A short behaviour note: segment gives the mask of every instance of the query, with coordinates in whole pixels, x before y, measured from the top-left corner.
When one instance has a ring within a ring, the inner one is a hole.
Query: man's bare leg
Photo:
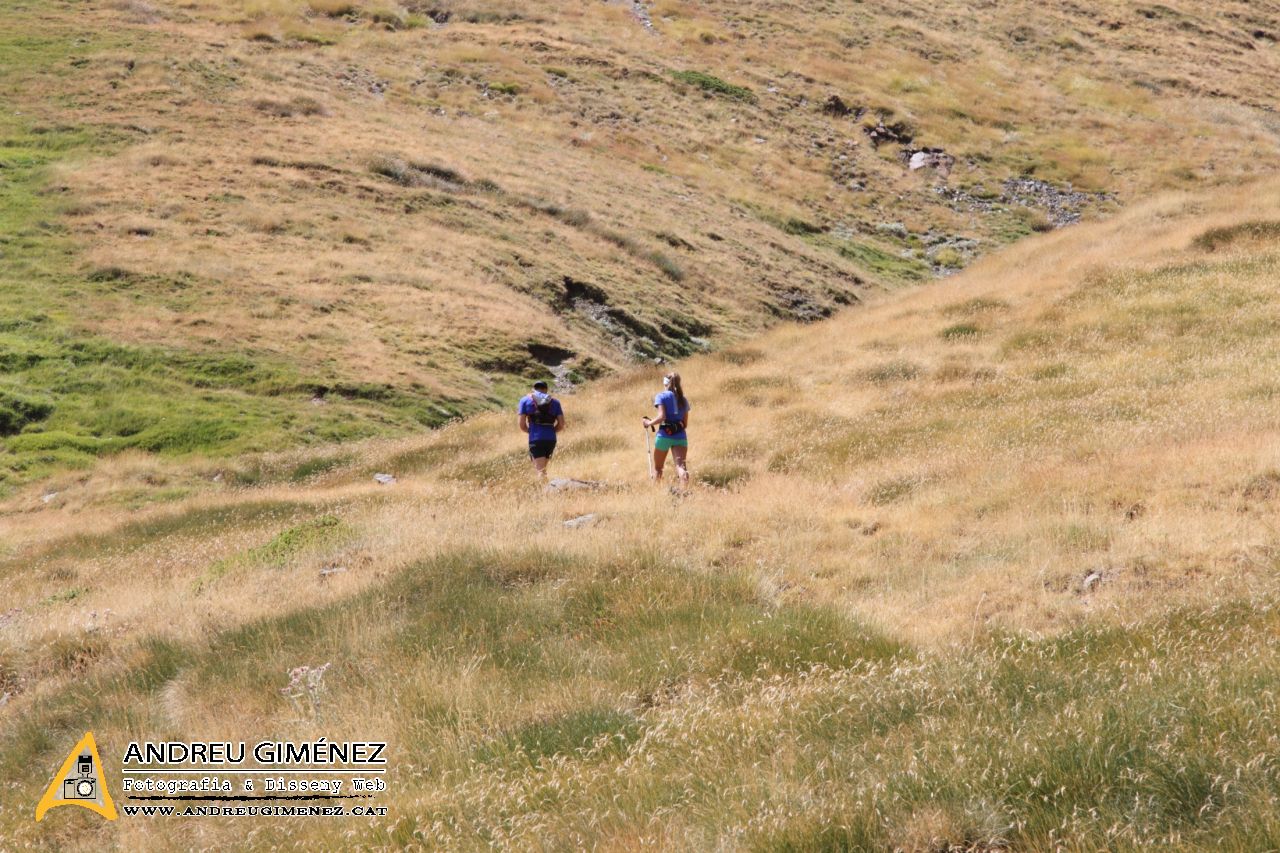
[[[547,479],[547,473],[546,469],[549,461],[548,457],[537,457],[532,460],[536,472],[540,481],[545,482]]]

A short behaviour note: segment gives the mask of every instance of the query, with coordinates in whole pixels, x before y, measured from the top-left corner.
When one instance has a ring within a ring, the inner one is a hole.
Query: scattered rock
[[[1042,209],[1053,224],[1058,227],[1078,222],[1081,218],[1083,209],[1091,204],[1109,200],[1112,196],[1106,193],[1092,193],[1075,190],[1070,183],[1061,188],[1043,180],[1023,177],[1006,180],[1003,185],[1004,193],[1003,200],[1011,204]]]
[[[913,142],[913,132],[906,123],[901,121],[886,125],[882,118],[874,125],[868,125],[863,128],[864,132],[868,137],[873,147],[877,148],[884,143],[907,144]]]
[[[322,578],[335,574],[347,572],[347,568],[342,566],[332,566],[322,569],[319,573]]]
[[[604,483],[596,481],[588,481],[569,478],[554,478],[549,481],[545,487],[545,491],[550,492],[560,492],[583,491],[597,490],[604,487]]]
[[[1079,222],[1086,207],[1113,200],[1114,195],[1103,192],[1094,193],[1075,190],[1070,184],[1060,187],[1041,180],[1023,177],[1006,180],[1002,185],[1003,193],[988,192],[980,185],[969,191],[940,184],[934,187],[934,192],[952,203],[953,209],[971,213],[993,213],[1015,206],[1042,211],[1054,228]]]
[[[593,525],[596,521],[598,516],[594,513],[589,513],[563,522],[564,528],[574,529]]]
[[[53,501],[59,496],[60,492],[50,492],[45,494],[41,498],[42,502],[47,504]]]
[[[926,168],[932,168],[944,177],[948,177],[955,163],[955,156],[948,154],[943,148],[924,148],[913,150],[909,149],[903,151],[903,155],[910,170],[915,171]]]
[[[312,397],[309,401],[311,405],[316,406],[322,406],[327,405],[327,402],[323,396],[317,395]]]
[[[372,476],[374,480],[383,485],[390,485],[395,483],[396,479],[393,475],[385,473],[376,473]]]
[[[1102,572],[1095,571],[1088,574],[1084,579],[1082,583],[1082,588],[1084,592],[1091,592],[1102,582],[1103,578]]]
[[[389,87],[389,82],[378,77],[366,69],[351,65],[338,73],[337,78],[340,85],[346,89],[364,92],[381,98]]]

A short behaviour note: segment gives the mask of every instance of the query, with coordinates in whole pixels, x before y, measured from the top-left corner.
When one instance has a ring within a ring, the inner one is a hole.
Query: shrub
[[[718,358],[727,363],[737,366],[748,366],[757,362],[764,358],[765,354],[762,350],[746,347],[738,347],[731,349],[723,350],[718,354]]]
[[[288,475],[291,482],[302,482],[312,477],[326,473],[347,463],[351,458],[348,454],[328,457],[320,457],[299,463]]]
[[[921,372],[919,366],[907,360],[898,359],[865,369],[862,373],[863,378],[878,384],[884,384],[893,382],[911,380],[917,378]]]
[[[970,323],[958,323],[943,329],[940,335],[944,340],[950,341],[972,339],[977,337],[981,334],[981,330],[975,325]]]
[[[875,484],[868,493],[868,502],[876,506],[882,506],[900,501],[912,494],[922,482],[919,477],[911,476],[904,476],[886,479]]]
[[[655,251],[649,256],[653,263],[670,279],[677,282],[681,281],[685,278],[685,274],[683,270],[676,261],[661,252]]]
[[[383,24],[391,29],[400,29],[405,27],[407,23],[407,14],[404,10],[394,6],[384,6],[368,10],[368,16],[372,22]]]
[[[702,468],[697,475],[698,481],[716,488],[727,489],[750,478],[752,472],[746,466],[729,464],[731,465],[712,465]]]
[[[357,4],[352,0],[308,0],[308,6],[312,12],[332,17],[342,17],[352,15],[357,11]]]
[[[632,254],[637,254],[640,250],[640,246],[629,236],[609,229],[601,228],[596,232],[604,239],[618,247]]]
[[[1007,302],[999,299],[984,297],[977,297],[948,306],[942,312],[948,316],[970,316],[976,314],[996,312],[1007,310],[1009,306]]]
[[[696,250],[695,246],[677,235],[664,231],[658,231],[655,236],[674,248],[682,249],[690,251]]]
[[[738,377],[725,381],[721,386],[721,390],[728,394],[739,395],[757,391],[770,390],[795,391],[797,386],[794,380],[788,376],[772,375],[764,376]]]
[[[708,73],[696,71],[674,71],[670,73],[674,79],[697,87],[710,94],[718,95],[749,103],[755,103],[757,99],[755,94],[748,88],[728,83]]]
[[[468,182],[458,171],[449,167],[429,162],[411,162],[393,155],[379,155],[369,163],[370,172],[386,177],[403,186],[412,187],[433,185],[445,189],[457,190]]]
[[[1054,230],[1055,226],[1045,213],[1033,208],[1017,208],[1014,212],[1015,218],[1024,225],[1034,232],[1042,233]]]
[[[786,219],[782,224],[782,230],[786,233],[799,236],[818,234],[824,232],[824,227],[799,218],[792,217]]]
[[[590,223],[591,217],[589,212],[581,209],[572,208],[559,210],[554,215],[560,220],[573,227],[580,228],[584,227]]]
[[[941,267],[949,269],[957,269],[963,266],[963,256],[956,250],[952,248],[944,248],[936,253],[933,258],[934,263]]]
[[[96,268],[88,274],[88,280],[92,282],[98,283],[120,281],[129,279],[133,277],[133,273],[120,267],[114,266],[108,266],[106,267]]]
[[[273,116],[285,118],[297,115],[327,115],[327,109],[316,99],[306,96],[299,96],[287,101],[281,101],[270,99],[261,99],[253,103],[255,109]]]

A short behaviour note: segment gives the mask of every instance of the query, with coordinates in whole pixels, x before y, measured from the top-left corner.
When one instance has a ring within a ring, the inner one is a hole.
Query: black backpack
[[[529,417],[532,424],[543,426],[554,426],[558,417],[552,411],[552,403],[555,398],[548,397],[544,403],[540,404],[534,403],[534,413]]]

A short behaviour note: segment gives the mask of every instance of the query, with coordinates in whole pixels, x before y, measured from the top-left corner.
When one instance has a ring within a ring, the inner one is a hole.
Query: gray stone
[[[602,488],[604,484],[599,482],[580,480],[569,478],[554,478],[549,481],[545,488],[547,492],[555,492],[588,491]]]

